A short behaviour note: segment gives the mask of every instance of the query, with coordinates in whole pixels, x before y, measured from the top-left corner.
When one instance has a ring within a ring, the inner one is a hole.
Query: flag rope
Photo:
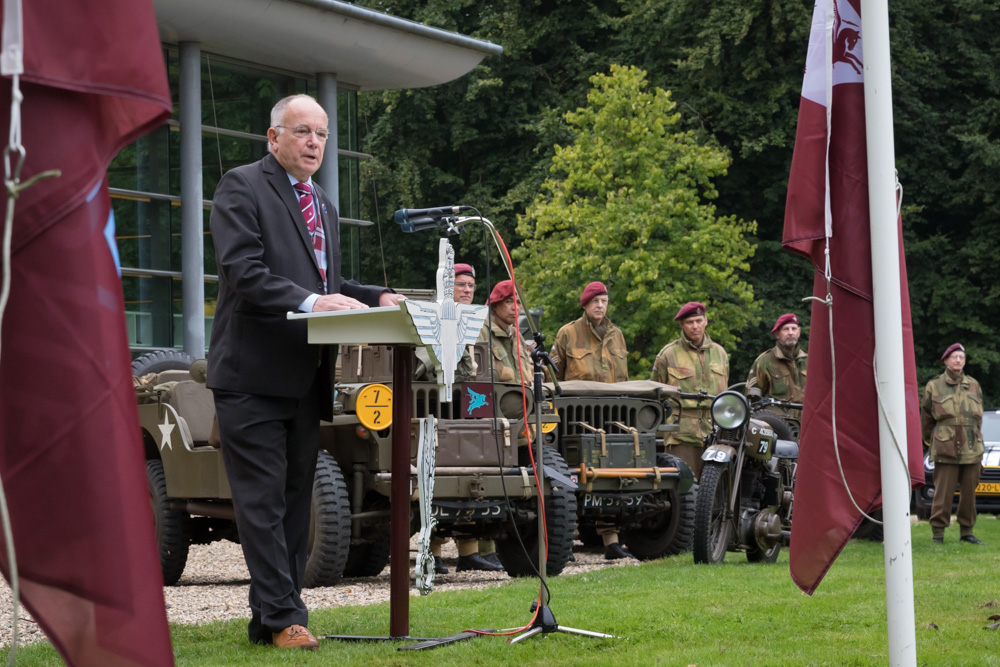
[[[2,344],[2,323],[10,293],[11,271],[10,267],[14,208],[18,193],[19,177],[26,153],[21,142],[21,129],[20,106],[23,96],[19,87],[19,76],[23,69],[23,63],[17,62],[12,73],[12,92],[9,142],[3,153],[5,170],[4,183],[8,194],[3,233],[2,262],[2,278],[0,282],[0,344]],[[16,554],[5,488],[0,475],[0,511],[6,548],[12,596],[12,626],[11,649],[8,662],[12,667],[15,663],[19,633],[19,597],[20,593]],[[23,52],[21,29],[20,2],[13,2],[4,15],[4,53],[9,49]],[[12,18],[17,21],[15,45],[7,44]],[[12,174],[10,158],[12,152],[17,152],[18,160]]]
[[[879,385],[876,360],[876,356],[873,353],[873,367],[875,382],[876,393],[878,398],[878,405],[881,413],[885,419],[890,431],[896,452],[903,467],[904,473],[908,478],[910,474],[907,460],[902,451],[897,433],[897,429],[890,419],[888,414],[886,413]],[[898,176],[898,170],[895,171],[895,188],[897,195],[896,220],[900,219],[902,199],[903,197],[903,188]]]
[[[837,377],[833,315],[832,274],[830,251],[832,232],[832,208],[830,178],[830,150],[832,135],[833,69],[834,0],[827,0],[824,26],[825,56],[824,60],[826,101],[825,107],[826,123],[825,174],[825,190],[824,213],[825,221],[824,276],[827,292],[824,300],[811,295],[802,301],[817,301],[827,306],[829,327],[831,366],[831,426],[834,450],[838,468],[844,488],[853,506],[865,518],[877,524],[883,523],[865,512],[856,501],[846,478],[840,454],[837,425],[836,401]],[[881,395],[879,395],[879,405],[882,409]],[[894,429],[892,437],[896,440]],[[878,389],[876,373],[876,390]]]
[[[5,4],[3,40],[3,53],[15,52],[14,64],[10,64],[5,60],[3,65],[4,73],[11,73],[12,83],[9,140],[3,151],[4,173],[4,184],[7,195],[6,213],[4,221],[2,247],[2,274],[0,278],[0,334],[3,327],[3,317],[9,299],[11,280],[12,232],[16,199],[23,190],[29,188],[42,179],[61,176],[61,170],[45,170],[20,183],[20,177],[26,154],[25,148],[22,144],[21,105],[23,98],[19,85],[19,76],[24,71],[20,55],[23,51],[21,28],[21,3],[17,1]],[[8,664],[14,666],[16,657],[19,631],[19,598],[20,592],[17,562],[7,499],[2,477],[0,477],[0,520],[2,524],[8,562],[12,599],[12,637]],[[12,167],[11,158],[16,152],[17,160]]]

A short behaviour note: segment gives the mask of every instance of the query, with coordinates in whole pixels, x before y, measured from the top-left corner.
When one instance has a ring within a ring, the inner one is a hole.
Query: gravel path
[[[226,541],[206,545],[192,545],[184,574],[177,585],[163,588],[169,618],[170,623],[195,624],[234,618],[249,619],[248,597],[249,577],[239,545]],[[387,566],[379,576],[347,579],[337,586],[303,590],[302,598],[310,610],[343,606],[375,604],[389,600],[389,569]],[[456,548],[452,540],[443,546],[443,557],[451,573],[435,577],[435,591],[484,588],[501,585],[510,579],[504,572],[455,572]],[[603,558],[603,549],[588,549],[576,544],[575,562],[570,562],[564,570],[565,576],[608,567],[625,567],[637,565],[639,561],[608,561]],[[0,646],[9,644],[12,632],[11,590],[4,579],[0,592]],[[21,645],[46,639],[39,627],[21,607],[19,634]],[[414,540],[411,544],[411,559],[416,545]],[[414,588],[410,594],[418,595]]]

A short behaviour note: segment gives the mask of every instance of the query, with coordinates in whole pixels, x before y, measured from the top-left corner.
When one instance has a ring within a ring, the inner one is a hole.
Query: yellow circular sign
[[[362,425],[371,430],[382,430],[392,425],[392,390],[384,384],[371,384],[364,387],[359,393],[356,400],[356,414]]]

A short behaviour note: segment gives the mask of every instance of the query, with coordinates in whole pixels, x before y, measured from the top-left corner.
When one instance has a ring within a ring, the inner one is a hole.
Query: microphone
[[[474,210],[474,207],[461,205],[418,209],[401,209],[396,211],[394,215],[395,222],[401,226],[403,232],[410,232],[419,231],[436,225],[441,218],[451,215],[456,215],[461,211]]]

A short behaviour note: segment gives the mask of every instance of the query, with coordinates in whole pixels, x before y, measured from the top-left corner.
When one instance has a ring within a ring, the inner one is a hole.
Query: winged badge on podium
[[[438,368],[437,378],[440,389],[440,401],[450,402],[456,369],[466,347],[475,343],[486,319],[488,312],[487,306],[456,303],[454,299],[454,251],[447,239],[441,239],[439,246],[439,265],[437,271],[437,294],[435,302],[408,300],[403,301],[422,342],[426,346]]]

